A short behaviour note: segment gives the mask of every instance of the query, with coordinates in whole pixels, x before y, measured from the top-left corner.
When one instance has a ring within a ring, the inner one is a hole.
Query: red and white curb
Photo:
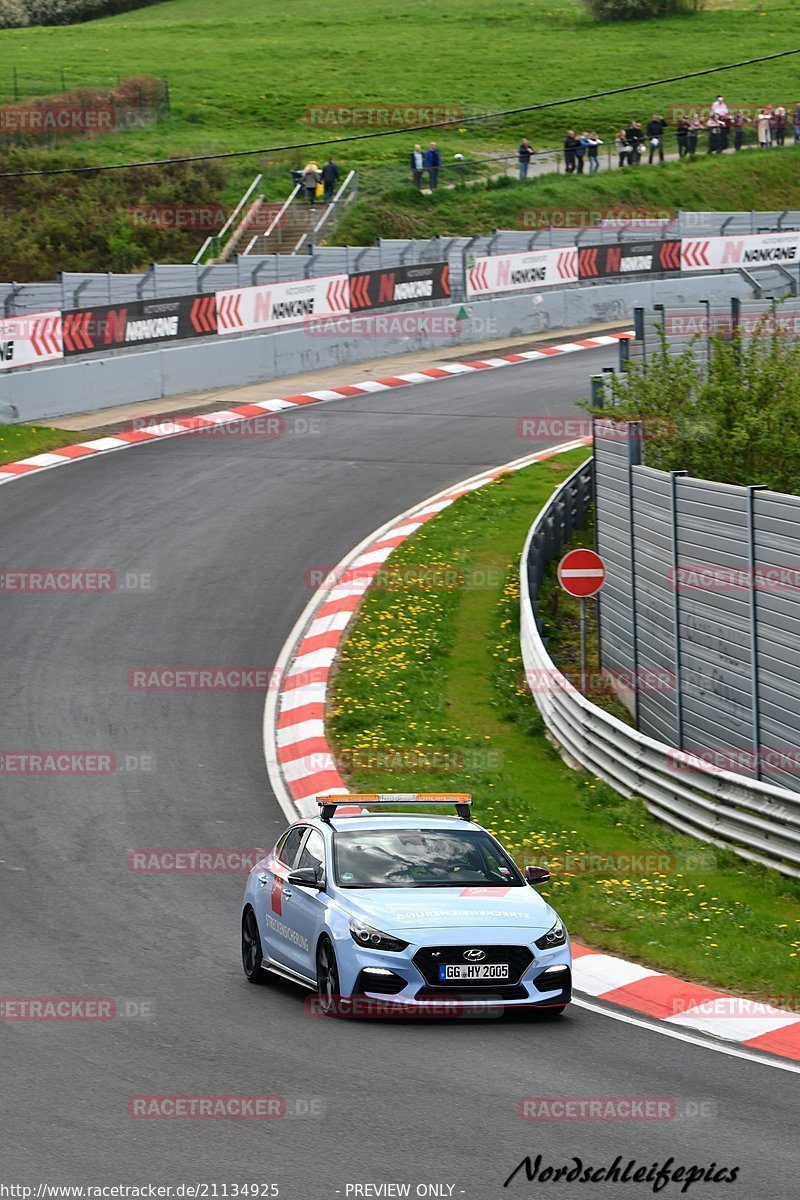
[[[135,445],[157,441],[240,421],[256,418],[294,408],[359,395],[376,393],[453,376],[540,360],[589,349],[617,344],[620,340],[632,337],[634,333],[628,332],[592,337],[501,357],[454,363],[331,389],[323,389],[259,402],[174,420],[158,420],[135,430],[63,447],[0,466],[0,484],[96,455],[125,449]]]
[[[525,457],[473,477],[433,497],[384,525],[359,545],[331,572],[330,578],[313,595],[286,642],[275,668],[278,687],[268,694],[264,717],[264,751],[272,789],[288,820],[317,814],[316,794],[347,792],[326,739],[325,718],[330,678],[338,650],[373,577],[394,551],[424,524],[462,496],[496,480],[503,473],[519,469],[590,442],[587,437]],[[709,1036],[751,1052],[763,1052],[800,1062],[800,1003],[795,1013],[712,990],[573,942],[574,982],[577,993],[662,1022],[656,1029],[691,1042],[693,1033]],[[767,1057],[761,1060],[771,1065],[785,1065]]]

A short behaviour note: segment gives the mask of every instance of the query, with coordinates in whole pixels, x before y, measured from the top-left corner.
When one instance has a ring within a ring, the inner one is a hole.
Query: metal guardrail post
[[[750,576],[749,621],[751,660],[751,713],[755,774],[756,780],[761,780],[762,776],[760,746],[760,700],[759,677],[757,589],[755,583],[756,560],[754,516],[755,500],[755,493],[760,490],[765,490],[765,485],[752,485],[747,488],[747,521],[748,561]]]
[[[682,680],[682,666],[678,574],[679,566],[678,543],[677,502],[677,478],[689,474],[685,471],[670,471],[670,483],[671,548],[673,580],[673,611],[674,633],[673,659],[675,670],[676,725],[676,743],[679,749],[683,749]]]
[[[634,714],[635,725],[638,731],[640,725],[640,689],[639,668],[638,611],[636,591],[636,547],[634,511],[633,467],[642,463],[642,428],[640,423],[628,423],[628,452],[627,473],[628,515],[630,530],[629,545],[631,588],[631,613]]]
[[[645,364],[647,360],[645,330],[645,311],[643,307],[636,306],[633,311],[634,319],[634,333],[635,339],[641,342],[642,348],[642,360]]]

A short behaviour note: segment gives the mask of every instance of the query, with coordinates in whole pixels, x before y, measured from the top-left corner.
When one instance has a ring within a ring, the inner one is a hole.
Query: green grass
[[[667,856],[647,861],[647,870],[590,873],[559,868],[545,894],[565,917],[575,938],[693,980],[757,996],[792,994],[797,989],[797,959],[800,948],[800,885],[666,829],[649,815],[641,802],[625,800],[597,779],[568,769],[545,738],[537,708],[520,684],[516,561],[531,519],[553,488],[586,454],[577,451],[510,476],[460,500],[426,525],[385,564],[384,586],[370,590],[341,657],[332,699],[330,734],[344,762],[353,765],[347,780],[358,790],[472,790],[476,819],[496,831],[521,863],[546,860],[557,863],[577,854]],[[441,586],[454,580],[453,572],[461,572],[466,586]]]
[[[287,196],[290,169],[334,152],[343,169],[359,169],[363,199],[338,239],[361,245],[377,236],[470,233],[518,224],[520,212],[530,205],[590,210],[609,203],[675,207],[764,208],[800,204],[796,154],[786,149],[779,162],[699,163],[625,179],[541,181],[523,191],[463,190],[431,198],[415,196],[408,185],[407,154],[421,132],[336,145],[347,129],[315,126],[305,116],[312,106],[437,105],[470,114],[512,108],[768,53],[791,45],[800,10],[784,0],[735,0],[697,15],[611,25],[593,24],[579,0],[529,0],[488,7],[480,0],[370,0],[369,12],[351,0],[316,0],[255,11],[250,0],[172,0],[83,25],[0,31],[0,92],[8,95],[14,69],[21,80],[65,77],[67,87],[148,73],[169,79],[172,116],[153,128],[125,131],[35,152],[30,165],[107,164],[331,140],[315,147],[233,159],[198,175],[156,167],[157,180],[137,173],[21,182],[32,194],[21,199],[13,180],[0,188],[0,239],[8,248],[4,278],[49,278],[58,269],[128,271],[155,261],[184,261],[193,256],[206,234],[132,227],[127,209],[140,203],[186,203],[186,186],[195,188],[197,203],[235,201],[259,171],[269,201]],[[622,121],[675,107],[704,109],[721,88],[730,104],[752,108],[769,101],[791,105],[798,99],[794,58],[704,79],[551,109],[535,114],[451,128],[435,134],[447,163],[459,152],[468,160],[514,151],[523,133],[540,149],[560,145],[565,127],[595,128],[608,143]]]
[[[67,77],[82,81],[149,72],[169,78],[173,119],[157,128],[108,136],[92,144],[92,155],[105,162],[194,151],[245,149],[308,140],[316,135],[303,118],[308,105],[388,102],[458,105],[469,113],[521,106],[770,53],[792,45],[800,24],[800,9],[784,0],[738,0],[696,15],[606,26],[593,24],[578,0],[527,0],[490,6],[475,0],[370,0],[369,12],[351,0],[311,0],[262,10],[247,0],[175,0],[110,18],[67,27],[34,27],[0,32],[1,86],[16,66],[21,75],[47,75],[64,65]],[[788,106],[797,100],[796,61],[791,58],[722,75],[556,109],[485,128],[442,132],[439,139],[446,154],[515,144],[520,133],[528,133],[536,146],[556,145],[565,126],[594,127],[604,136],[632,113],[644,117],[673,105],[706,107],[720,89],[732,104],[754,106],[770,101]],[[395,161],[405,166],[410,138],[402,137],[360,143],[341,152],[348,165]],[[284,165],[303,154],[282,157]]]
[[[74,444],[83,437],[74,432],[51,428],[20,424],[11,426],[0,425],[0,464],[11,462],[36,454],[52,450],[62,446]]]

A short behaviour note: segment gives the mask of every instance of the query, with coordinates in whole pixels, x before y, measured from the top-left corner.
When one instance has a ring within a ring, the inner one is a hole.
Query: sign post
[[[600,590],[605,580],[606,574],[605,565],[601,557],[592,550],[586,549],[577,549],[567,553],[560,561],[557,572],[559,584],[566,593],[580,600],[581,693],[586,694],[587,661],[586,646],[586,601]]]

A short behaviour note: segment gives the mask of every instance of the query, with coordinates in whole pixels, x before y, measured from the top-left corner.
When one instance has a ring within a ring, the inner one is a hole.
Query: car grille
[[[457,946],[437,946],[420,948],[413,957],[413,961],[429,986],[440,992],[445,991],[472,990],[476,988],[498,991],[499,986],[516,984],[533,959],[533,955],[527,946],[483,946],[474,943]],[[484,964],[509,963],[509,979],[501,981],[495,980],[457,980],[441,983],[438,977],[438,969],[441,964],[465,964],[464,952],[471,949],[481,949],[486,956],[480,961]]]
[[[418,1002],[437,1000],[441,1003],[452,1003],[456,1001],[477,1002],[490,1006],[494,1001],[509,1000],[527,1000],[530,994],[524,985],[499,986],[495,983],[487,983],[479,988],[479,998],[476,994],[476,988],[462,982],[460,984],[455,982],[434,988],[422,987],[416,992],[414,999]]]

